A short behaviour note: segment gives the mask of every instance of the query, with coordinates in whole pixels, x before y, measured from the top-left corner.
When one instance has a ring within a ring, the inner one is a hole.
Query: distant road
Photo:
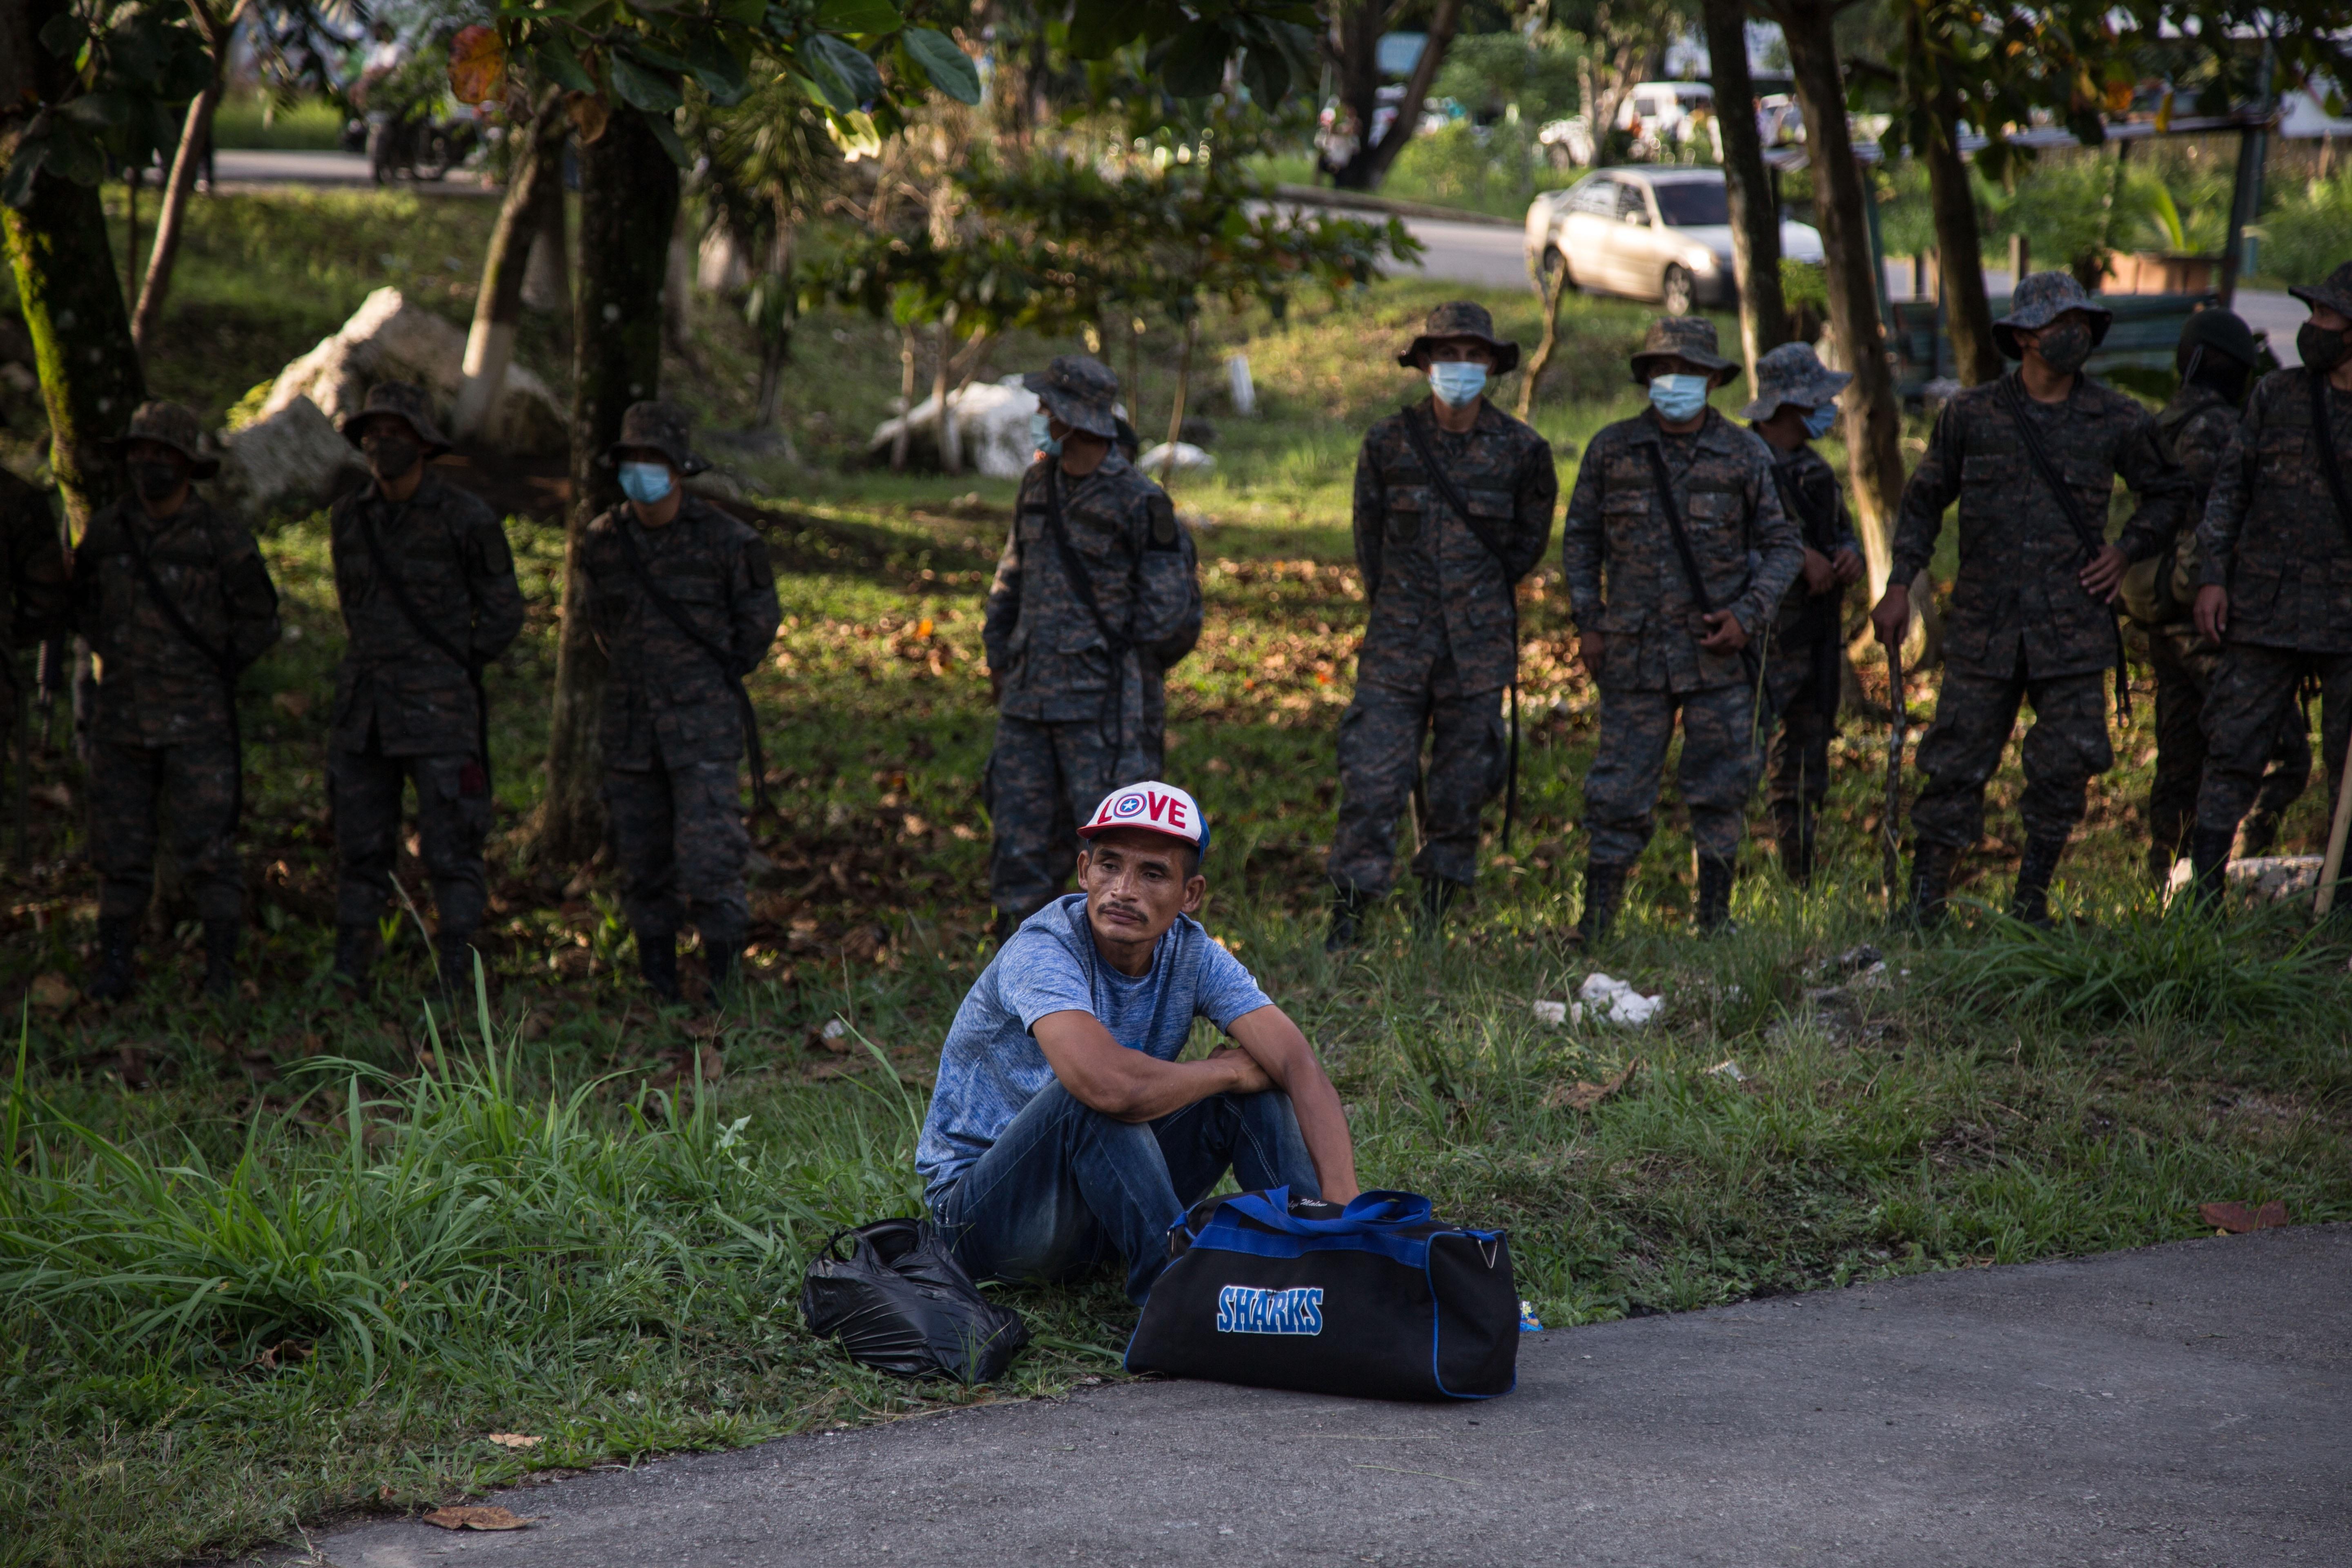
[[[337,186],[365,186],[373,184],[371,164],[365,154],[330,151],[221,149],[215,152],[215,176],[223,187],[240,188],[282,184]],[[414,182],[414,190],[476,195],[496,193],[472,172],[457,171],[441,182]]]

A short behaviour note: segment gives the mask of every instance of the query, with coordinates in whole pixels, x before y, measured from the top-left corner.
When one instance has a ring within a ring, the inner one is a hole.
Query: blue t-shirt
[[[1086,895],[1073,893],[1050,902],[1015,931],[976,981],[950,1025],[916,1159],[931,1203],[995,1142],[1028,1101],[1056,1080],[1030,1030],[1039,1017],[1069,1009],[1090,1012],[1119,1044],[1165,1061],[1181,1054],[1197,1016],[1220,1027],[1271,1003],[1246,969],[1189,917],[1181,915],[1157,944],[1149,971],[1132,978],[1112,969],[1097,954],[1085,912]]]

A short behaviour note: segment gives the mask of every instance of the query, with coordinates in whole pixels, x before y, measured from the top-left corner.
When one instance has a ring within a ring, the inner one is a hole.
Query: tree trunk
[[[126,304],[113,266],[100,191],[43,170],[21,209],[0,206],[0,220],[51,428],[51,465],[64,496],[71,534],[79,539],[92,514],[118,494],[120,471],[107,443],[121,433],[144,395],[143,376],[131,337]],[[22,106],[66,94],[71,68],[37,42],[37,32],[53,17],[69,11],[63,0],[22,0],[0,7],[0,168],[12,163],[29,119]]]
[[[950,372],[953,306],[950,306],[950,314],[936,326],[936,361],[931,398],[937,403],[937,442],[943,471],[950,476],[960,476],[962,470],[961,443],[949,403]]]
[[[1546,266],[1538,258],[1538,280],[1544,320],[1541,340],[1523,369],[1515,416],[1523,422],[1528,420],[1542,377],[1557,351],[1559,305],[1566,293],[1568,271],[1565,266]]]
[[[669,352],[682,355],[689,349],[691,339],[690,302],[695,281],[695,245],[687,233],[688,216],[682,205],[675,217],[667,255],[666,275],[660,300],[665,343]]]
[[[552,177],[536,190],[537,204],[530,219],[531,236],[521,299],[524,306],[531,310],[558,312],[567,320],[573,310],[562,165],[566,136],[560,132],[554,143]]]
[[[461,443],[476,437],[489,421],[499,399],[511,358],[533,238],[533,222],[543,206],[542,186],[560,185],[560,157],[569,125],[559,94],[550,92],[540,104],[516,163],[488,247],[462,366],[462,380],[452,417],[452,435]]]
[[[900,393],[900,419],[891,445],[890,467],[893,473],[903,473],[908,468],[911,433],[911,414],[915,405],[913,396],[917,380],[917,338],[912,325],[902,325],[900,351],[901,381]]]
[[[1905,480],[1898,407],[1880,322],[1865,203],[1870,200],[1853,152],[1834,36],[1835,0],[1780,0],[1769,8],[1783,26],[1804,123],[1816,194],[1815,220],[1822,238],[1830,317],[1847,366],[1855,378],[1843,405],[1843,430],[1849,451],[1851,489],[1868,564],[1872,601],[1883,592],[1890,569],[1894,521]]]
[[[678,171],[639,114],[616,109],[600,137],[581,146],[583,239],[576,309],[571,466],[572,498],[568,531],[562,622],[547,763],[547,787],[535,847],[543,865],[584,862],[600,847],[604,831],[598,721],[606,672],[605,658],[593,638],[580,561],[586,525],[621,500],[615,475],[600,461],[630,404],[659,395],[663,292],[679,195]]]
[[[1171,483],[1175,467],[1175,447],[1181,438],[1181,432],[1198,330],[1197,310],[1186,318],[1184,335],[1180,351],[1176,383],[1169,421],[1167,441],[1170,451],[1158,477],[1164,489]]]
[[[1342,189],[1370,190],[1377,187],[1413,133],[1428,93],[1458,27],[1463,0],[1439,0],[1429,21],[1425,42],[1387,132],[1374,142],[1371,135],[1378,106],[1377,44],[1391,16],[1391,7],[1367,4],[1342,9],[1336,28],[1340,39],[1334,52],[1339,62],[1345,99],[1355,122],[1358,145],[1346,163],[1333,170],[1334,184]]]
[[[1780,282],[1780,220],[1758,130],[1744,29],[1746,7],[1742,0],[1705,0],[1705,18],[1713,81],[1715,112],[1722,135],[1736,279],[1738,290],[1742,350],[1749,382],[1753,386],[1757,359],[1789,338],[1787,313]]]
[[[1955,374],[1967,386],[1997,379],[2004,368],[1991,333],[1991,319],[1981,259],[1981,237],[1968,167],[1958,148],[1958,92],[1948,84],[1937,94],[1930,114],[1931,128],[1922,153],[1929,178],[1931,208],[1937,247],[1938,285],[1946,326],[1954,349]]]
[[[202,90],[190,103],[157,218],[152,250],[131,321],[131,336],[137,351],[143,356],[152,342],[168,295],[187,209],[220,97],[229,30],[242,16],[247,0],[237,0],[225,21],[215,20],[208,6],[193,3],[188,10],[211,55],[213,69]]]

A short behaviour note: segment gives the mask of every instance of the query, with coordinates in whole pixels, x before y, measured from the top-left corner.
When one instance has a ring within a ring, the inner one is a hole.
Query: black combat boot
[[[1589,862],[1585,872],[1583,907],[1575,932],[1575,942],[1589,951],[1608,939],[1622,907],[1630,865],[1596,862]]]
[[[134,947],[132,919],[121,917],[101,917],[98,922],[99,970],[85,989],[90,998],[102,1001],[119,1000],[130,994],[133,984],[132,957]]]
[[[1775,812],[1779,858],[1781,869],[1790,882],[1801,890],[1809,889],[1812,874],[1816,837],[1816,820],[1812,813],[1800,808],[1784,808]]]
[[[1728,929],[1730,899],[1736,877],[1736,862],[1732,858],[1699,855],[1696,863],[1697,895],[1696,914],[1698,928],[1703,934],[1713,934]]]
[[[357,991],[365,987],[377,949],[378,934],[373,924],[340,924],[336,929],[335,946],[331,976],[338,984]]]
[[[445,932],[436,938],[436,969],[439,984],[453,1006],[462,1006],[475,999],[474,950],[471,945],[471,932]]]
[[[1370,900],[1361,890],[1334,882],[1332,886],[1332,904],[1330,923],[1324,946],[1327,953],[1337,953],[1353,947],[1360,942],[1362,924],[1368,915]]]
[[[2048,890],[2066,845],[2063,837],[2029,837],[2021,860],[2009,911],[2012,918],[2041,930],[2052,929],[2053,922],[2048,911]]]
[[[2275,846],[2281,825],[2280,815],[2258,804],[2243,819],[2240,837],[2244,857],[2250,858],[2269,856]]]
[[[241,921],[236,916],[205,918],[203,923],[206,964],[204,986],[205,996],[215,1001],[226,1001],[234,997],[236,991],[235,963],[241,933]]]
[[[1939,925],[1947,915],[1948,893],[1958,853],[1952,847],[1922,842],[1916,845],[1909,891],[1908,914],[1913,922],[1924,929]]]
[[[1467,889],[1468,884],[1433,874],[1421,878],[1417,931],[1423,937],[1433,937],[1441,933],[1446,911]]]
[[[680,1001],[675,932],[641,931],[636,933],[641,975],[648,988],[659,1001],[675,1004]]]
[[[2192,831],[2190,841],[2192,873],[2191,891],[2199,910],[2210,914],[2219,910],[2224,889],[2225,873],[2235,835],[2231,829],[2209,829],[2200,826]]]
[[[709,1005],[716,1010],[734,1001],[740,977],[740,941],[711,941],[706,933],[704,947]]]

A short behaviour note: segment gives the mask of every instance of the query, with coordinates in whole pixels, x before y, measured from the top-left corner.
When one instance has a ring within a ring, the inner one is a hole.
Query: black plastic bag
[[[807,1268],[801,1310],[813,1334],[839,1338],[853,1360],[882,1371],[908,1377],[946,1376],[971,1384],[998,1377],[1030,1338],[1018,1314],[985,1299],[953,1258],[931,1223],[892,1218],[835,1234]],[[851,1245],[846,1258],[837,1249],[845,1237]]]

